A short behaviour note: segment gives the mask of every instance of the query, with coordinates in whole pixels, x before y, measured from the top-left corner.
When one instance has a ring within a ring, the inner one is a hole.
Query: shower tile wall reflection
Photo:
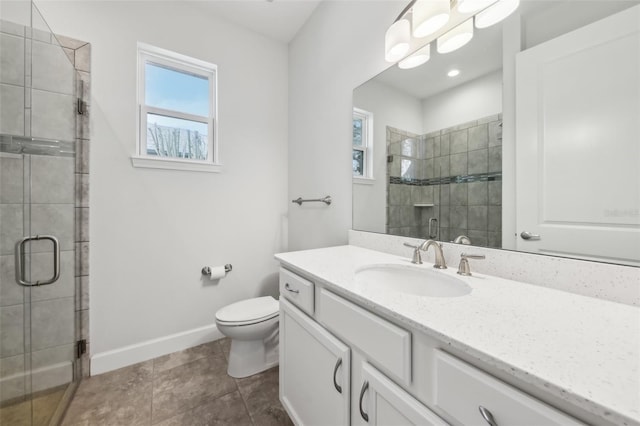
[[[502,146],[501,115],[494,115],[423,135],[417,135],[387,126],[388,168],[388,190],[387,233],[420,238],[435,238],[449,242],[460,235],[467,235],[475,246],[501,247],[502,189],[501,185],[502,163],[501,158]],[[436,218],[438,226],[429,230],[429,220]]]

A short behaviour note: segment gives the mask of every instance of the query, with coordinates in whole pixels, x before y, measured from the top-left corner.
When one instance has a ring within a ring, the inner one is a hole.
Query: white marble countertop
[[[381,312],[452,346],[545,392],[617,424],[640,425],[640,308],[475,273],[470,277],[458,276],[455,267],[436,272],[462,279],[473,289],[470,294],[458,297],[423,297],[392,291],[365,289],[355,281],[356,269],[375,264],[397,264],[432,269],[432,264],[412,265],[407,258],[353,246],[340,246],[278,254],[274,256],[285,266],[299,270],[312,279],[347,296],[372,310]]]

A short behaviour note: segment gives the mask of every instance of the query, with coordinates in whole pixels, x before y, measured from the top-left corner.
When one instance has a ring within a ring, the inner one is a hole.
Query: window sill
[[[178,160],[174,159],[154,158],[138,156],[132,156],[131,160],[133,167],[144,168],[162,169],[188,171],[206,172],[213,173],[218,173],[222,172],[222,164],[218,163],[212,163]]]
[[[355,184],[368,185],[372,185],[375,183],[375,179],[366,177],[353,177],[353,183]]]

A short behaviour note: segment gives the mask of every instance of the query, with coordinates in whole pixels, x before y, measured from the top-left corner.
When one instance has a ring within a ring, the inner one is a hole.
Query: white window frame
[[[217,101],[217,65],[144,43],[138,42],[137,47],[137,80],[138,84],[137,97],[137,144],[136,155],[131,157],[133,166],[139,167],[212,172],[220,172],[222,164],[219,155],[218,126],[217,117],[218,106]],[[146,78],[144,65],[149,62],[172,69],[204,77],[209,80],[209,116],[201,116],[149,106],[145,102]],[[151,156],[147,152],[147,113],[157,114],[169,117],[204,123],[208,125],[208,142],[207,159],[201,160]]]
[[[358,118],[363,121],[362,132],[362,146],[357,146],[352,142],[352,150],[359,150],[363,152],[363,175],[359,176],[353,175],[353,182],[361,184],[373,184],[374,179],[373,172],[373,125],[374,117],[373,113],[356,107],[353,107],[353,119]]]

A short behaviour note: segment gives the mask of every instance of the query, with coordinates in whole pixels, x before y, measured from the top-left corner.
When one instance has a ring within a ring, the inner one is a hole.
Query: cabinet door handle
[[[361,416],[364,420],[368,422],[369,418],[368,414],[364,412],[362,402],[363,404],[363,399],[366,392],[369,386],[369,385],[368,381],[365,381],[363,385],[360,393],[359,402],[359,409]]]
[[[289,283],[286,283],[285,285],[285,289],[290,292],[295,293],[299,293],[299,290],[293,289],[290,287]]]
[[[342,364],[342,358],[339,358],[336,363],[334,369],[333,376],[333,380],[334,386],[338,392],[338,393],[342,394],[342,387],[337,383],[336,378],[337,372],[339,368]]]
[[[479,406],[479,410],[482,416],[487,423],[491,426],[498,426],[492,414],[489,410],[482,406]]]

